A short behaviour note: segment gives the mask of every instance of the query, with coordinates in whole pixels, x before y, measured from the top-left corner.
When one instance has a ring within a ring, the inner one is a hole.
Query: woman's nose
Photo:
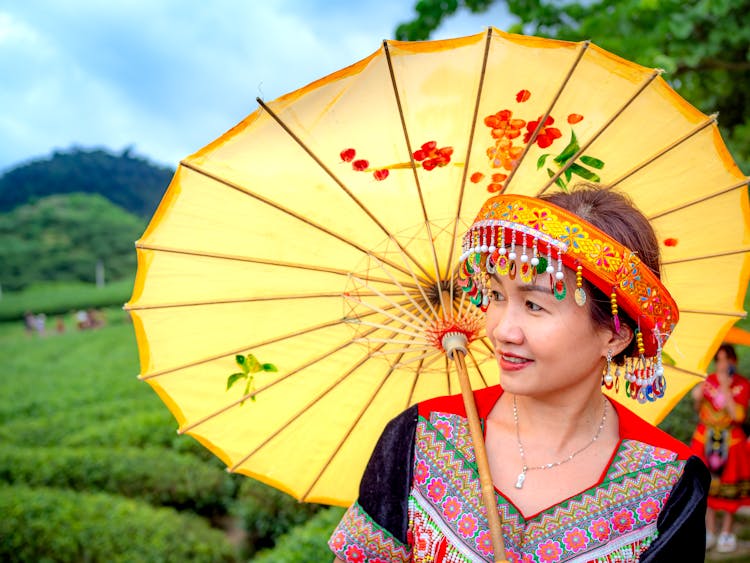
[[[505,307],[502,312],[498,312],[497,317],[491,331],[493,338],[496,342],[503,342],[516,344],[522,342],[523,338],[523,332],[519,320],[518,315],[513,312],[511,308]]]

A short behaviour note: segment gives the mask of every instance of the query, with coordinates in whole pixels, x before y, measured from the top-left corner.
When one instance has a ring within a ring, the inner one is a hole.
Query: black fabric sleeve
[[[358,503],[376,523],[387,530],[403,544],[407,544],[408,512],[408,498],[412,483],[416,425],[418,417],[418,407],[414,405],[393,419],[388,423],[374,449],[360,483]]]
[[[682,476],[673,489],[657,520],[658,537],[639,559],[640,563],[669,563],[677,561],[682,563],[701,562],[705,561],[705,537],[706,533],[705,518],[710,480],[710,475],[707,468],[699,458],[692,456],[687,460]]]

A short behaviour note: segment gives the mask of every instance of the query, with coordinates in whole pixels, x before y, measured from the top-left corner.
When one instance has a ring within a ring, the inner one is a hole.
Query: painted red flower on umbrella
[[[449,146],[438,148],[436,141],[430,141],[423,144],[420,149],[416,150],[413,154],[414,159],[419,162],[425,170],[430,171],[437,167],[443,167],[450,163],[453,148]]]
[[[552,115],[540,116],[535,120],[526,120],[515,115],[511,109],[505,108],[485,117],[483,121],[490,130],[490,136],[494,141],[493,145],[486,149],[490,167],[512,172],[531,142],[543,150],[551,147],[563,134],[559,127],[555,125],[555,119]],[[572,126],[583,121],[584,115],[577,113],[569,113],[565,120],[570,127],[571,139],[558,155],[544,154],[538,157],[537,169],[544,168],[550,178],[555,177],[555,183],[565,190],[573,174],[591,182],[599,182],[600,178],[595,170],[604,167],[603,161],[587,155],[579,155],[580,148]],[[503,173],[500,177],[493,177],[486,187],[489,193],[503,193],[509,176]],[[531,99],[532,93],[526,89],[520,89],[515,96],[515,103],[522,104]],[[478,183],[485,179],[487,175],[477,171],[470,174],[470,180],[474,183]],[[561,174],[554,169],[563,170]],[[576,156],[575,162],[570,162]]]
[[[506,138],[513,139],[520,136],[527,121],[518,118],[514,119],[512,111],[505,109],[484,118],[484,122],[491,130],[491,136],[496,139]]]
[[[545,121],[544,124],[539,131],[535,141],[538,146],[543,149],[548,148],[555,140],[563,136],[561,132],[558,128],[552,126],[554,123],[554,119],[552,116],[548,116]],[[542,118],[540,117],[536,120],[527,123],[526,128],[527,130],[524,136],[524,143],[529,143],[534,132],[537,128]]]
[[[401,169],[410,169],[412,166],[411,162],[404,162],[382,166],[372,166],[369,160],[362,158],[357,158],[357,150],[351,147],[342,150],[339,154],[342,162],[351,164],[353,170],[357,172],[371,172],[373,177],[377,181],[386,180],[390,175],[390,170]],[[428,141],[412,154],[416,165],[428,171],[443,167],[450,163],[454,147],[448,146],[438,147],[436,141]]]

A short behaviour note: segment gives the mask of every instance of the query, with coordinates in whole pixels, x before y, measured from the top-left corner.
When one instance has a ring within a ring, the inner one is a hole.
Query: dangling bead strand
[[[620,320],[618,314],[618,310],[617,297],[614,287],[610,295],[611,301],[611,310],[615,332],[619,334],[621,327]]]

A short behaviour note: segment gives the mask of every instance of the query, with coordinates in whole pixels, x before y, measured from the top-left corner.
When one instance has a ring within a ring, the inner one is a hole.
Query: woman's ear
[[[612,350],[612,356],[616,356],[628,348],[634,336],[632,328],[627,323],[621,323],[619,332],[615,332],[614,330],[609,330],[609,339],[607,343],[607,350]]]

